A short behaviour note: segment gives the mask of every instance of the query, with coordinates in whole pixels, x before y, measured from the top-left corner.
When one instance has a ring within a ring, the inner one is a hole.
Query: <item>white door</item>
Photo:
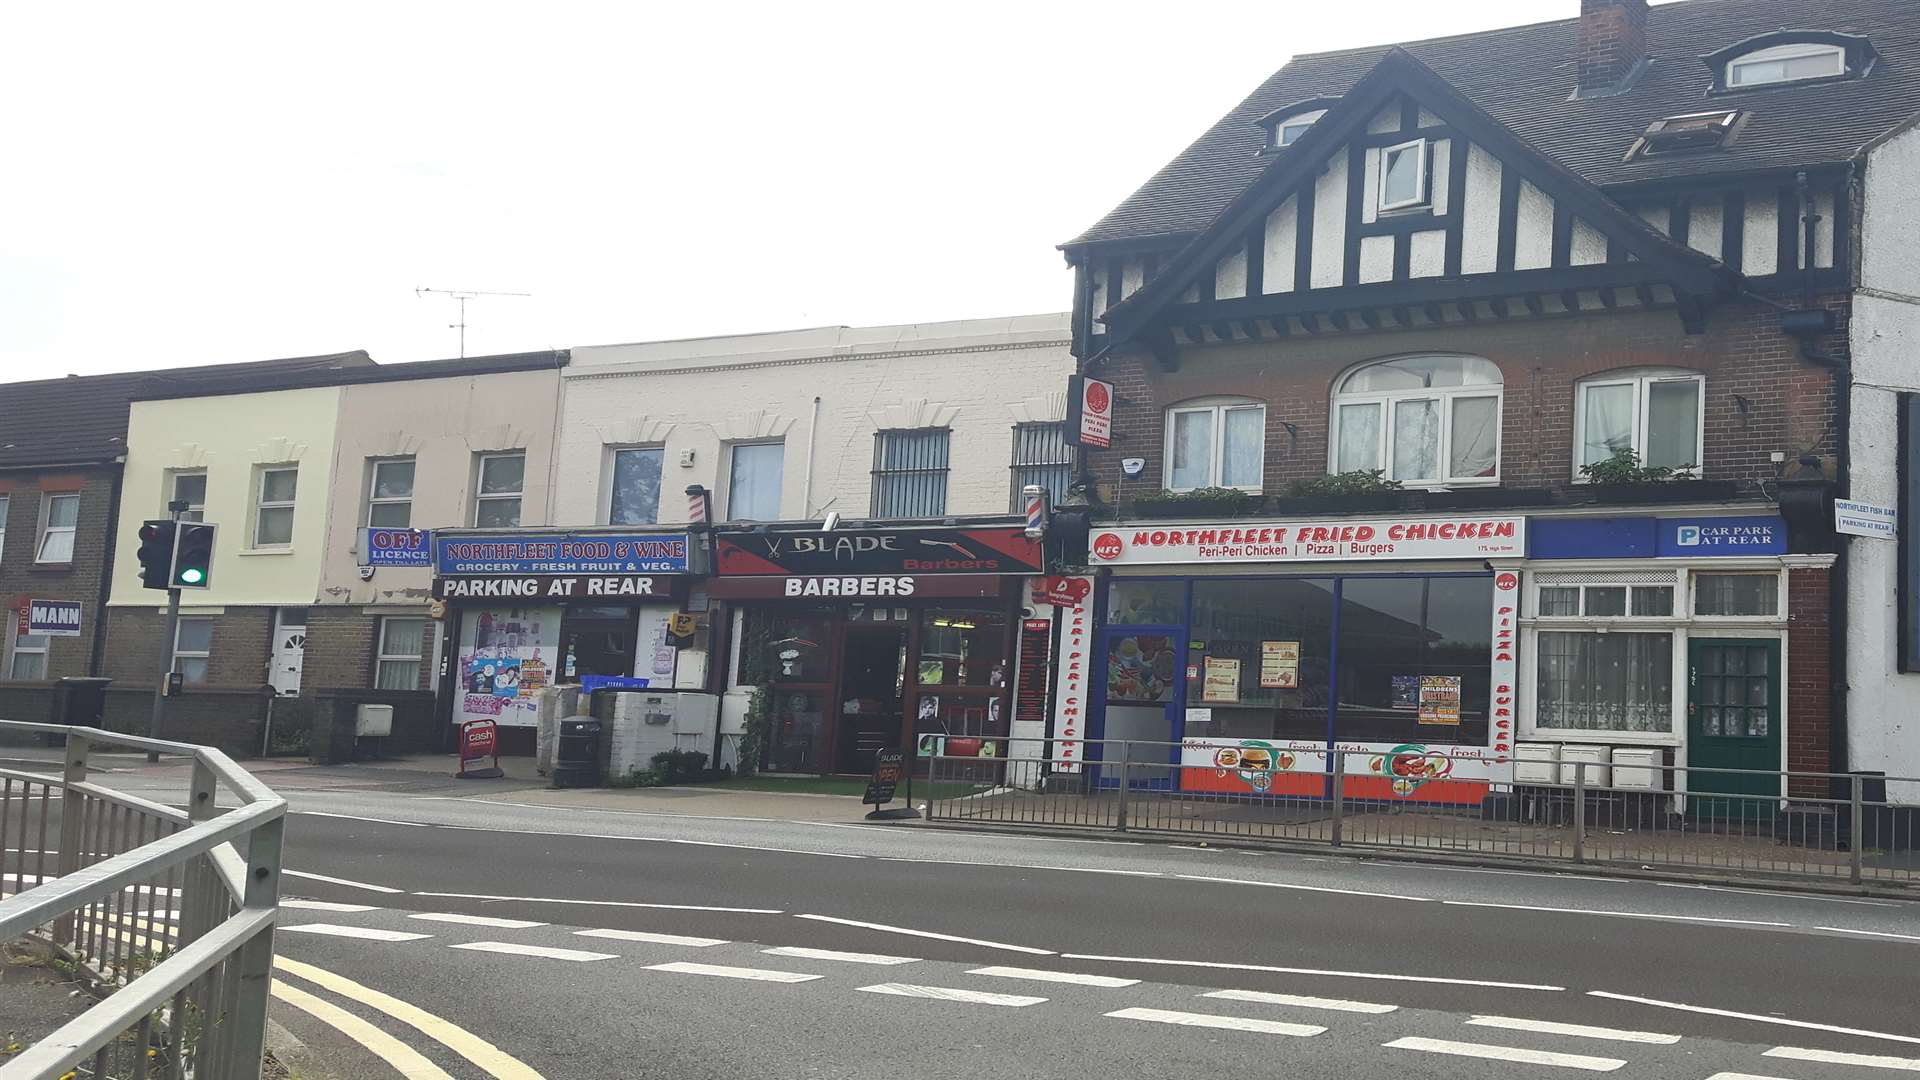
[[[300,691],[306,629],[306,609],[284,608],[276,612],[274,643],[269,676],[269,681],[277,694],[283,696],[298,696]]]

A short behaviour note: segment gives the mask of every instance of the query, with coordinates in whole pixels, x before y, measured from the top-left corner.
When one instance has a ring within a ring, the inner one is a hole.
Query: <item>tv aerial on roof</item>
[[[444,295],[457,301],[459,306],[458,322],[447,325],[459,331],[459,357],[465,358],[465,336],[467,327],[466,306],[468,300],[481,297],[528,297],[533,294],[521,292],[446,289],[418,287],[415,290],[417,297],[432,294]]]

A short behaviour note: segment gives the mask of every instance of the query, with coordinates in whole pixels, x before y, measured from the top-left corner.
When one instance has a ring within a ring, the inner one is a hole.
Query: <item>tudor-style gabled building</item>
[[[1818,8],[1785,0],[1581,0],[1578,18],[1446,39],[1296,58],[1107,216],[1063,248],[1076,272],[1074,343],[1085,374],[1114,386],[1113,448],[1086,454],[1097,622],[1091,736],[1172,741],[1181,784],[1205,790],[1319,792],[1330,746],[1420,765],[1376,777],[1379,795],[1474,803],[1505,782],[1589,760],[1597,782],[1674,792],[1674,814],[1757,807],[1778,796],[1824,797],[1826,781],[1706,773],[1713,768],[1821,772],[1889,767],[1849,756],[1842,637],[1832,632],[1846,605],[1827,500],[1845,492],[1848,325],[1868,145],[1920,109],[1920,8],[1887,0],[1847,0]],[[1250,746],[1293,762],[1291,770],[1232,769]]]

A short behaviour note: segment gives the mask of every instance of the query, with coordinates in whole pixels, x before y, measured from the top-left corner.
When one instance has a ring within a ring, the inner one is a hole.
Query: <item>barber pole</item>
[[[1021,490],[1026,501],[1024,536],[1037,540],[1045,535],[1048,512],[1048,493],[1046,487],[1039,485],[1027,485]]]
[[[705,487],[698,485],[691,485],[686,490],[688,501],[688,521],[692,524],[705,524],[709,519],[708,507],[709,493]]]

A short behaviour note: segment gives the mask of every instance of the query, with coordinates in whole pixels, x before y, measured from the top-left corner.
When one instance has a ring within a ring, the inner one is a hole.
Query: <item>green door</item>
[[[1695,816],[1750,821],[1770,821],[1781,793],[1778,776],[1691,771],[1706,769],[1733,769],[1778,772],[1781,767],[1780,702],[1781,698],[1780,642],[1776,639],[1691,639],[1689,646],[1688,692],[1689,748],[1688,789],[1697,795],[1691,802]],[[1698,797],[1703,792],[1745,797]]]

